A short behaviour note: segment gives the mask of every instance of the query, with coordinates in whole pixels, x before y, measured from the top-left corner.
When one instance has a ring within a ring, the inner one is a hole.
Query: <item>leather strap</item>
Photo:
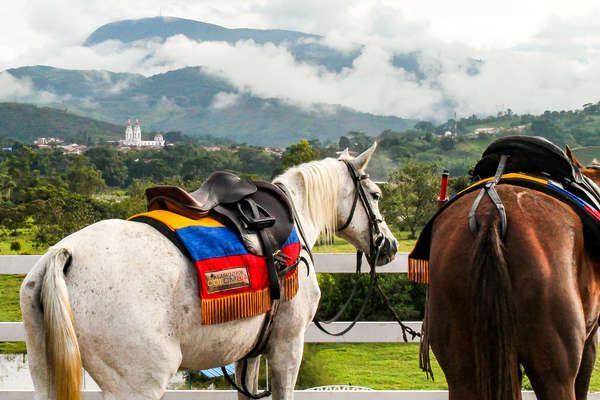
[[[499,213],[501,220],[501,235],[503,239],[507,229],[507,218],[504,206],[498,193],[495,188],[496,185],[500,180],[506,165],[509,155],[503,154],[500,159],[494,178],[486,183],[484,187],[479,192],[474,202],[468,215],[469,227],[472,234],[476,236],[478,231],[478,227],[476,219],[476,212],[482,199],[485,194],[488,194],[492,202],[496,207]]]

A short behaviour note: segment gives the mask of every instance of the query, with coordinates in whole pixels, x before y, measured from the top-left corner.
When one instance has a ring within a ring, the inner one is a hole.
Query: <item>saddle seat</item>
[[[146,189],[146,195],[148,202],[148,211],[161,210],[168,210],[193,219],[198,219],[208,216],[214,218],[237,233],[248,251],[258,256],[264,256],[265,243],[261,243],[260,235],[267,240],[266,247],[272,249],[279,249],[285,243],[292,231],[294,225],[291,205],[285,194],[276,186],[268,182],[243,180],[234,174],[224,171],[219,171],[212,174],[197,191],[189,193],[180,187],[163,185]]]
[[[494,175],[501,155],[505,154],[509,155],[505,169],[505,173],[515,172],[528,173],[540,173],[561,182],[566,179],[571,181],[582,182],[581,174],[561,149],[543,137],[533,136],[507,136],[499,139],[490,144],[483,154],[481,159],[476,165],[473,171],[474,180],[477,181]]]
[[[565,189],[573,192],[593,204],[600,210],[600,189],[588,178],[583,175],[578,168],[567,156],[564,151],[543,137],[518,135],[500,138],[489,145],[482,155],[481,159],[476,165],[472,174],[474,182],[495,175],[501,155],[505,154],[510,156],[507,160],[504,173],[512,173],[539,174],[551,179],[563,185]]]

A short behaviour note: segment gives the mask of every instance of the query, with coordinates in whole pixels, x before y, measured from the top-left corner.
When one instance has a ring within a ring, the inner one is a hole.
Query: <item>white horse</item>
[[[215,325],[202,325],[201,310],[195,266],[167,239],[148,224],[119,220],[105,220],[87,227],[61,240],[40,259],[22,283],[20,295],[31,372],[37,400],[48,399],[68,400],[80,398],[82,364],[99,385],[105,399],[161,399],[169,381],[179,368],[195,370],[225,365],[243,358],[254,346],[264,319],[263,315]],[[367,254],[370,250],[369,221],[363,205],[359,202],[348,227],[336,234],[336,227],[343,225],[350,215],[355,194],[355,186],[345,162],[329,158],[294,167],[275,179],[288,189],[306,236],[307,246],[311,249],[321,233],[339,235]],[[294,298],[281,304],[274,318],[272,331],[264,353],[272,370],[272,394],[274,399],[292,399],[303,350],[304,335],[317,309],[320,293],[313,266],[300,263],[299,290]],[[397,242],[381,218],[377,203],[381,192],[371,180],[365,179],[360,182],[376,215],[385,240],[377,265],[390,262],[397,251]],[[354,159],[344,155],[361,174],[375,150],[376,144]],[[256,393],[259,356],[248,362],[248,388]],[[239,380],[241,368],[237,365],[236,374]]]

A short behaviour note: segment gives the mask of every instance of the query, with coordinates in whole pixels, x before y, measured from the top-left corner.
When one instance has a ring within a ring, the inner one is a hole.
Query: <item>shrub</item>
[[[24,246],[24,242],[22,239],[18,239],[10,243],[10,249],[14,251],[21,251]]]

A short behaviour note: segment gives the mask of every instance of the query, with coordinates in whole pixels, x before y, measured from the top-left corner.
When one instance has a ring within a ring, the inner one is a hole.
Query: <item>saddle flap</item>
[[[561,182],[568,181],[582,183],[583,179],[579,169],[572,163],[561,149],[543,137],[533,136],[509,136],[494,141],[484,152],[481,159],[476,165],[473,171],[473,179],[486,178],[494,175],[501,155],[505,154],[510,155],[504,172],[541,173]]]

